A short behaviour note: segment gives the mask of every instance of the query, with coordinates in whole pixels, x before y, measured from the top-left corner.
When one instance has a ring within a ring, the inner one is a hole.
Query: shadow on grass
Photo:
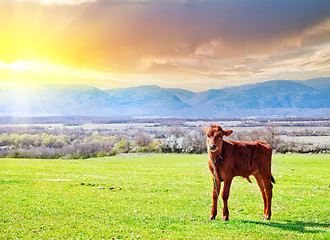
[[[284,220],[284,222],[270,222],[260,221],[240,220],[245,223],[250,223],[260,225],[273,227],[280,228],[284,230],[293,231],[304,233],[313,233],[330,232],[329,227],[330,229],[330,224],[324,223],[306,222],[300,221],[296,221]]]

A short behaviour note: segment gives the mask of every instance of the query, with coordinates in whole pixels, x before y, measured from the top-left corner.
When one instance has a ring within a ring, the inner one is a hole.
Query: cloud
[[[308,58],[312,56],[315,70],[328,60],[321,54],[327,47],[330,37],[330,2],[326,0],[285,0],[271,1],[249,0],[206,0],[202,1],[174,0],[65,0],[20,0],[20,4],[11,4],[0,5],[1,27],[8,40],[2,40],[0,48],[0,60],[25,56],[41,55],[63,64],[69,64],[129,74],[154,74],[158,77],[167,74],[171,76],[180,75],[184,78],[199,77],[204,78],[227,79],[242,77],[257,77],[266,72],[285,62],[282,58],[293,59],[290,64],[295,64],[294,59],[304,58],[308,62]]]
[[[77,5],[88,2],[94,2],[97,0],[13,0],[19,3],[28,2],[34,2],[39,3],[45,5]]]
[[[44,5],[50,6],[55,5],[79,5],[84,3],[95,2],[97,1],[102,2],[100,1],[107,2],[144,2],[153,1],[151,0],[13,0],[14,2],[23,3],[23,2],[38,3]],[[5,4],[7,1],[7,3],[11,1],[9,0],[5,0]]]

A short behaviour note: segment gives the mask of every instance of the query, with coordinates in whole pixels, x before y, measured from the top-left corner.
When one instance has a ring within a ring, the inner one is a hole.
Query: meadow
[[[272,169],[275,178],[272,221],[262,221],[263,205],[261,195],[254,178],[252,184],[239,177],[235,178],[232,185],[229,201],[230,220],[224,223],[219,215],[214,222],[208,219],[211,208],[212,181],[206,165],[207,155],[148,154],[144,155],[121,155],[110,157],[80,160],[36,159],[16,159],[4,158],[0,159],[0,239],[172,239],[330,239],[330,206],[329,202],[330,182],[330,154],[292,155],[274,155]]]

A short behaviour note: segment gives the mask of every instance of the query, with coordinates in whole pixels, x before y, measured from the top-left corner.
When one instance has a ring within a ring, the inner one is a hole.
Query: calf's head
[[[216,125],[212,125],[209,127],[204,127],[204,132],[206,133],[207,139],[207,144],[209,153],[219,154],[222,148],[223,142],[223,136],[228,136],[234,131],[230,130],[223,130],[220,126]]]

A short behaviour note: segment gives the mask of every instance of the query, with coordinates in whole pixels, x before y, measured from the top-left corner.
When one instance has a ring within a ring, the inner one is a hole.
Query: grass
[[[121,156],[83,160],[0,159],[0,239],[167,239],[319,239],[330,239],[329,219],[330,211],[329,197],[330,173],[330,155],[274,155],[273,160],[273,174],[277,182],[274,187],[273,210],[272,220],[267,221],[262,220],[263,207],[261,195],[255,181],[251,184],[241,178],[234,178],[229,199],[230,221],[222,223],[220,215],[213,221],[208,220],[211,208],[211,197],[212,181],[206,165],[207,155],[160,155]]]

